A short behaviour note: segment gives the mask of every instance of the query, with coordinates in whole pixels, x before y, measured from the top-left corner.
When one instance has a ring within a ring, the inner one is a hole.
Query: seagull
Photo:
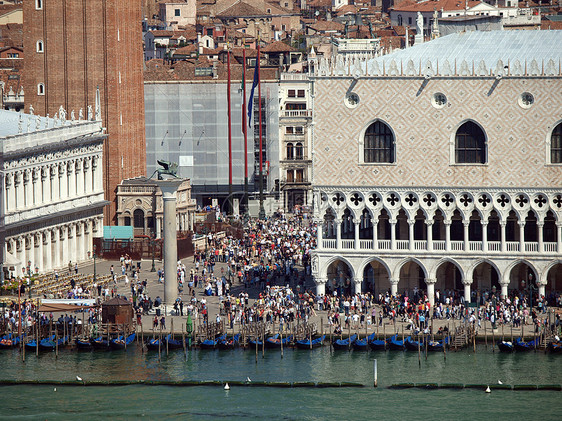
[[[55,393],[57,390],[55,386],[54,391]]]
[[[488,386],[485,391],[487,393],[491,393],[491,390],[489,386]]]
[[[501,385],[504,383],[500,380],[498,380],[498,384]]]
[[[76,375],[76,380],[79,381],[83,381],[83,379],[81,377],[77,376]]]
[[[224,387],[224,390],[230,390],[230,387],[227,382]]]
[[[249,384],[252,380],[248,377],[246,379],[247,384],[248,382]]]

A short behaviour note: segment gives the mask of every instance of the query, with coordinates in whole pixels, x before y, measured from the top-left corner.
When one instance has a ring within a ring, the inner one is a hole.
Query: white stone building
[[[355,290],[399,293],[416,289],[426,290],[432,303],[435,290],[458,290],[469,300],[473,291],[497,290],[503,294],[535,285],[541,295],[562,291],[562,100],[561,31],[499,31],[454,34],[368,61],[321,60],[310,77],[313,84],[313,167],[314,215],[320,227],[312,266],[318,294],[340,287]]]
[[[108,202],[104,198],[102,171],[103,142],[106,137],[101,120],[96,120],[93,113],[89,112],[90,120],[84,120],[81,112],[77,120],[73,112],[68,120],[64,109],[56,119],[0,110],[0,138],[3,161],[2,201],[5,226],[5,240],[3,246],[3,265],[8,275],[19,276],[29,272],[46,272],[86,260],[92,256],[93,237],[102,236],[103,208]]]

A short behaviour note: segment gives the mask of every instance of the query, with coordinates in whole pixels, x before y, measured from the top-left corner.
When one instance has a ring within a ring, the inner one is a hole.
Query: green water
[[[186,359],[182,351],[174,351],[158,360],[158,352],[141,353],[139,349],[111,352],[95,352],[61,351],[57,360],[53,353],[29,355],[23,363],[17,351],[1,352],[0,357],[0,380],[74,380],[77,374],[86,380],[200,380],[243,381],[248,377],[255,381],[296,382],[359,382],[369,386],[361,389],[272,388],[232,386],[228,392],[218,387],[126,386],[118,387],[57,386],[56,392],[52,386],[0,386],[2,401],[2,419],[97,419],[108,416],[119,419],[210,419],[223,418],[307,420],[388,419],[481,419],[486,418],[505,419],[526,417],[532,419],[560,419],[560,402],[562,391],[513,391],[493,390],[490,395],[475,389],[451,390],[387,389],[393,383],[415,382],[496,384],[499,379],[505,384],[562,384],[562,356],[542,353],[514,354],[493,353],[480,346],[475,354],[471,351],[449,352],[445,361],[443,354],[430,354],[419,363],[416,352],[333,352],[327,347],[310,351],[287,349],[282,359],[279,351],[266,351],[264,359],[260,351],[256,364],[255,351],[211,351],[197,350],[189,352]],[[373,388],[373,358],[378,360],[379,388]]]

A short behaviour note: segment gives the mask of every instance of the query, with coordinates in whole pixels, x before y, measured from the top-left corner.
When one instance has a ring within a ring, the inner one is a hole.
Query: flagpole
[[[263,182],[263,152],[262,129],[262,105],[261,98],[261,74],[260,51],[260,43],[259,32],[258,34],[257,56],[258,80],[258,91],[259,129],[259,184],[260,190],[259,195],[259,201],[260,205],[259,212],[259,217],[261,220],[265,219],[264,201]]]
[[[245,214],[248,215],[248,160],[247,137],[247,130],[246,111],[247,107],[246,100],[246,59],[245,46],[244,44],[243,53],[243,101],[242,118],[242,122],[244,138],[244,194]]]
[[[229,182],[228,211],[231,216],[232,214],[232,150],[232,138],[231,115],[231,79],[230,56],[230,47],[227,41],[227,63],[228,71],[227,94],[228,122],[228,144],[229,166]]]

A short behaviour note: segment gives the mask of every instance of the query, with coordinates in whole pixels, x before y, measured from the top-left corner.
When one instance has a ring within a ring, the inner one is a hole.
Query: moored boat
[[[134,340],[136,336],[134,332],[126,337],[120,336],[116,339],[112,339],[109,344],[110,348],[118,350],[120,349],[124,349],[131,344]]]
[[[399,340],[397,339],[397,335],[394,335],[388,339],[388,343],[389,349],[394,350],[399,350],[403,351],[405,349],[404,342],[403,340]]]
[[[239,345],[239,342],[240,334],[237,334],[232,337],[219,341],[217,345],[219,349],[224,350],[234,349],[235,347]]]
[[[387,344],[385,340],[374,339],[369,342],[369,347],[373,350],[377,351],[378,350],[386,350],[386,348]]]
[[[428,351],[437,352],[443,352],[444,350],[444,346],[448,346],[448,337],[443,340],[434,341],[430,340],[428,341],[428,345],[427,347]]]
[[[520,337],[515,340],[514,346],[515,350],[519,352],[524,352],[534,350],[539,344],[537,339],[527,342],[523,341]]]
[[[317,348],[322,346],[325,338],[325,335],[321,336],[321,337],[314,339],[311,342],[309,338],[301,340],[296,341],[295,344],[298,349],[312,349]]]
[[[93,346],[89,338],[76,338],[75,341],[76,345],[79,350],[92,350],[93,348]]]
[[[19,344],[21,341],[22,337],[18,336],[16,336],[10,333],[10,334],[5,335],[1,338],[0,339],[0,349],[5,349],[12,348]]]
[[[414,351],[418,351],[418,349],[423,349],[424,347],[424,342],[422,341],[417,341],[413,340],[411,336],[408,336],[404,341],[404,345],[407,350]]]
[[[555,353],[562,353],[562,342],[560,341],[555,341],[550,343],[548,349],[549,347],[550,352]]]
[[[497,345],[498,345],[499,350],[502,352],[513,352],[514,350],[514,346],[512,342],[508,341],[499,341]]]
[[[201,349],[215,349],[217,346],[218,342],[225,339],[227,335],[225,334],[213,339],[207,339],[201,342],[199,345]]]
[[[344,339],[338,339],[334,341],[333,341],[332,345],[335,351],[336,350],[346,350],[350,349],[352,345],[355,341],[357,339],[357,335],[354,334],[348,338]]]
[[[91,338],[91,343],[94,349],[104,350],[108,350],[109,348],[109,341],[101,336],[100,336],[96,338]]]
[[[39,349],[44,350],[50,350],[50,351],[54,350],[58,347],[60,347],[64,345],[68,342],[68,336],[63,337],[58,339],[55,339],[55,335],[52,335],[51,338],[47,338],[40,341],[39,344]]]
[[[288,336],[281,339],[279,334],[276,334],[275,336],[269,337],[265,340],[265,347],[269,349],[280,349],[282,344],[284,348],[285,347],[290,346],[290,345],[292,341],[292,336]]]

